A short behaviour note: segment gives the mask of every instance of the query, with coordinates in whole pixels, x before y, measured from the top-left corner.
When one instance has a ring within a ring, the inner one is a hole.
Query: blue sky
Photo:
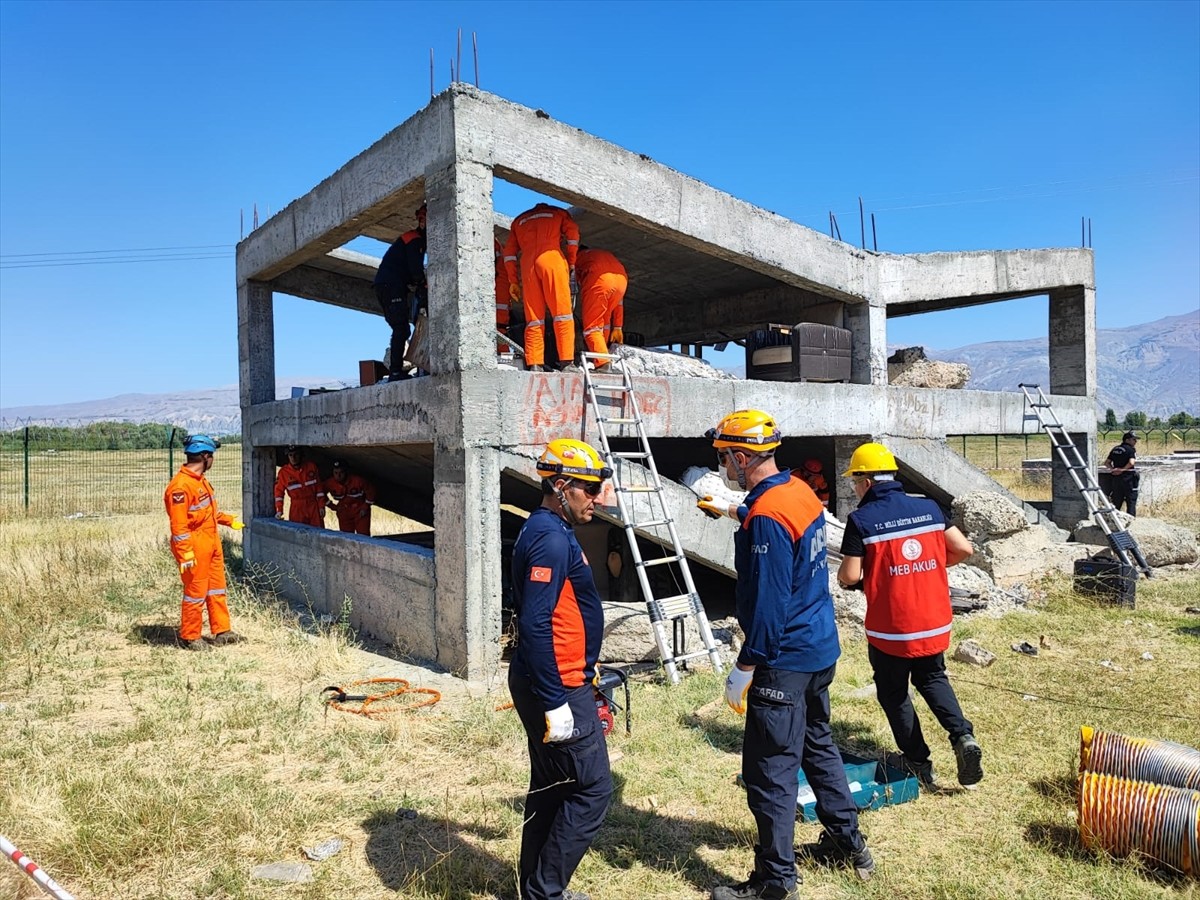
[[[429,48],[435,49],[437,90],[446,86],[458,28],[464,29],[464,80],[473,80],[470,33],[479,35],[480,87],[551,115],[823,232],[834,210],[846,240],[858,243],[857,197],[876,215],[880,249],[894,252],[1079,246],[1081,216],[1092,218],[1100,328],[1123,327],[1200,307],[1200,5],[1195,2],[887,4],[749,3],[79,3],[0,1],[0,407],[222,386],[238,380],[233,250],[243,209],[248,230],[255,203],[262,218],[304,193],[429,101]],[[276,299],[277,370],[280,377],[356,378],[358,359],[382,356],[388,333],[382,319],[287,298]],[[1045,301],[1032,299],[891,322],[888,341],[936,348],[1045,335]],[[496,206],[511,215],[526,207],[527,194],[497,182]]]

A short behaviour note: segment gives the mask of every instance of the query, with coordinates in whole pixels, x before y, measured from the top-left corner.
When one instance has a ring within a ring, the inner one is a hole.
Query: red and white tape
[[[4,835],[0,834],[0,850],[37,883],[47,893],[58,900],[76,900],[73,896],[59,885],[35,863],[9,841]]]

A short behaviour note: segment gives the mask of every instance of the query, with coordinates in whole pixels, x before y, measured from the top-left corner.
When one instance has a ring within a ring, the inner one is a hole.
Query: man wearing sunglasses
[[[817,817],[825,828],[818,843],[801,848],[806,858],[823,865],[850,865],[863,880],[871,877],[875,865],[858,826],[858,817],[839,752],[831,734],[829,691],[840,649],[828,579],[823,506],[806,482],[776,464],[775,453],[783,440],[775,419],[767,413],[753,409],[733,412],[706,433],[717,452],[720,469],[730,488],[748,492],[736,514],[742,523],[735,534],[736,614],[746,638],[724,686],[727,705],[746,718],[742,754],[742,775],[747,791],[747,803],[757,825],[754,868],[746,881],[713,889],[712,900],[798,900],[794,839],[800,769],[816,796]]]
[[[538,460],[537,471],[542,480],[542,504],[530,514],[514,546],[512,568],[518,643],[508,673],[509,691],[527,734],[531,773],[525,805],[519,864],[519,887],[521,900],[586,900],[586,895],[567,890],[567,884],[600,827],[609,804],[612,782],[604,735],[596,710],[594,682],[604,623],[601,603],[590,565],[575,536],[573,527],[591,522],[604,481],[613,475],[594,448],[584,442],[565,438],[551,441]]]

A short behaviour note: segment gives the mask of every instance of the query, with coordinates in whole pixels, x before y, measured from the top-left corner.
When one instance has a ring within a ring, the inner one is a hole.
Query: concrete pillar
[[[860,445],[872,439],[869,435],[861,436],[841,436],[833,438],[834,458],[834,469],[829,480],[834,494],[833,514],[844,523],[848,514],[857,507],[858,501],[850,485],[849,479],[841,477],[841,473],[847,471],[853,451]]]
[[[1053,460],[1051,483],[1052,491],[1050,519],[1061,528],[1070,529],[1079,521],[1089,516],[1089,510],[1081,492],[1065,466],[1055,452]],[[1096,473],[1097,457],[1097,449],[1095,433],[1070,433],[1070,437],[1091,472]]]
[[[493,183],[492,171],[487,165],[460,158],[448,166],[426,172],[425,179],[428,214],[427,238],[428,256],[426,273],[429,291],[430,322],[433,374],[483,367],[495,367],[495,298]]]
[[[845,309],[845,325],[852,333],[851,383],[887,385],[887,357],[886,306],[869,303],[846,304]]]
[[[440,440],[435,446],[434,489],[435,561],[435,637],[438,663],[466,679],[483,681],[495,675],[500,661],[501,564],[499,492],[500,472],[498,451],[485,447],[454,448],[443,446]]]
[[[499,453],[486,445],[493,440],[499,426],[486,411],[485,388],[470,373],[496,368],[492,180],[489,166],[459,157],[452,164],[425,172],[428,213],[428,279],[433,374],[445,378],[454,409],[438,422],[434,450],[435,607],[435,637],[438,662],[469,679],[487,679],[498,669],[501,600],[499,483]],[[469,397],[474,391],[482,395],[477,403]]]
[[[1096,351],[1095,290],[1081,286],[1052,290],[1049,295],[1048,347],[1049,357],[1049,393],[1095,397],[1097,388]]]
[[[238,323],[240,402],[243,422],[249,421],[248,410],[252,405],[275,401],[275,369],[273,315],[273,291],[268,283],[249,281],[238,287]],[[254,437],[243,429],[242,459],[243,481],[242,515],[247,520],[260,516],[274,516],[273,486],[275,475],[274,448],[261,449],[254,446]]]

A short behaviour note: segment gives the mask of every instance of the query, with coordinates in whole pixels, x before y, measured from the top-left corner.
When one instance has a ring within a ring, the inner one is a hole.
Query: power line
[[[54,257],[69,257],[102,254],[122,254],[179,251],[211,250],[216,249],[232,249],[234,244],[221,244],[217,245],[189,245],[148,248],[124,248],[95,250],[26,253],[0,254],[2,260],[22,258],[54,256]]]
[[[0,270],[31,268],[44,268],[122,264],[140,264],[158,262],[196,261],[203,260],[232,259],[236,255],[231,253],[224,254],[160,256],[81,260],[67,261],[48,261],[44,260],[24,262],[8,263],[0,262]]]

